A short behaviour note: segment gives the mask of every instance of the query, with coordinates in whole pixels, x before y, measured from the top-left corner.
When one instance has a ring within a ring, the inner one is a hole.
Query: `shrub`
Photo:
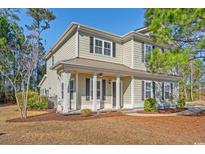
[[[178,105],[181,109],[182,108],[185,106],[185,99],[179,99],[178,101]]]
[[[144,110],[147,111],[157,111],[157,103],[156,99],[152,98],[147,98],[145,101],[144,106]]]
[[[37,92],[29,91],[28,94],[28,103],[27,105],[28,109],[35,109],[40,110],[49,108],[48,107],[48,98],[44,96],[39,96]],[[23,103],[23,97],[22,97],[24,93],[23,92],[19,92],[18,91],[17,96],[19,100],[20,105],[24,104]]]
[[[80,113],[82,117],[86,117],[90,116],[92,112],[91,109],[82,109]]]

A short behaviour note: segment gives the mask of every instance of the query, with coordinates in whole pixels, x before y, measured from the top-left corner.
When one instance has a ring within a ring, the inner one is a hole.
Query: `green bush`
[[[92,111],[90,110],[92,109],[82,109],[80,113],[82,117],[86,117],[91,116]]]
[[[179,99],[178,101],[178,105],[181,109],[182,108],[185,106],[185,99]]]
[[[157,111],[157,103],[156,99],[152,98],[147,98],[145,101],[144,106],[144,110],[147,111]]]
[[[28,103],[27,105],[28,109],[35,109],[40,110],[49,108],[48,107],[48,98],[44,96],[39,96],[37,92],[29,91],[28,94]],[[17,96],[19,100],[20,105],[24,104],[23,103],[23,94],[25,93],[21,92],[19,92],[18,91]]]

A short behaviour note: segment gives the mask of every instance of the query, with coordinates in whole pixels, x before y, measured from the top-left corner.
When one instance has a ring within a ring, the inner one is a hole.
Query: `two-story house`
[[[57,111],[65,114],[73,110],[79,110],[85,108],[89,108],[96,112],[99,109],[143,108],[144,104],[144,100],[148,97],[156,98],[159,101],[165,101],[172,96],[176,101],[178,97],[178,80],[181,79],[177,76],[161,74],[153,74],[147,71],[146,64],[146,55],[151,52],[153,48],[160,48],[163,52],[166,47],[155,44],[150,38],[145,28],[139,29],[128,33],[122,36],[117,35],[97,29],[75,23],[72,23],[65,32],[55,44],[45,57],[47,68],[47,73],[43,78],[39,85],[40,89],[42,95],[46,95],[50,97],[57,97]]]

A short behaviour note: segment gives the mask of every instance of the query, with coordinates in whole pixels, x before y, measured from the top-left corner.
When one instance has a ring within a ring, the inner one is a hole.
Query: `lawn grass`
[[[9,106],[5,107],[0,107],[0,144],[186,144],[205,143],[205,116],[189,116],[167,117],[142,117],[120,116],[111,117],[95,119],[76,121],[59,121],[55,120],[31,122],[5,122],[10,119],[15,118],[20,115],[19,114],[16,106]],[[28,115],[37,115],[45,113],[45,111],[31,111]]]

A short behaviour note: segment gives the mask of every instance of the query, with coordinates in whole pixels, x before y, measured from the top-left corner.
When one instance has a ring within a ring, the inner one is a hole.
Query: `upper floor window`
[[[104,55],[112,56],[111,55],[111,43],[109,42],[104,42]]]
[[[95,53],[102,54],[103,44],[102,40],[95,39]]]
[[[55,62],[54,61],[54,56],[52,56],[52,66],[53,66]]]
[[[99,54],[105,55],[107,56],[116,56],[114,55],[113,55],[112,44],[112,42],[96,38],[94,38],[94,53]]]

